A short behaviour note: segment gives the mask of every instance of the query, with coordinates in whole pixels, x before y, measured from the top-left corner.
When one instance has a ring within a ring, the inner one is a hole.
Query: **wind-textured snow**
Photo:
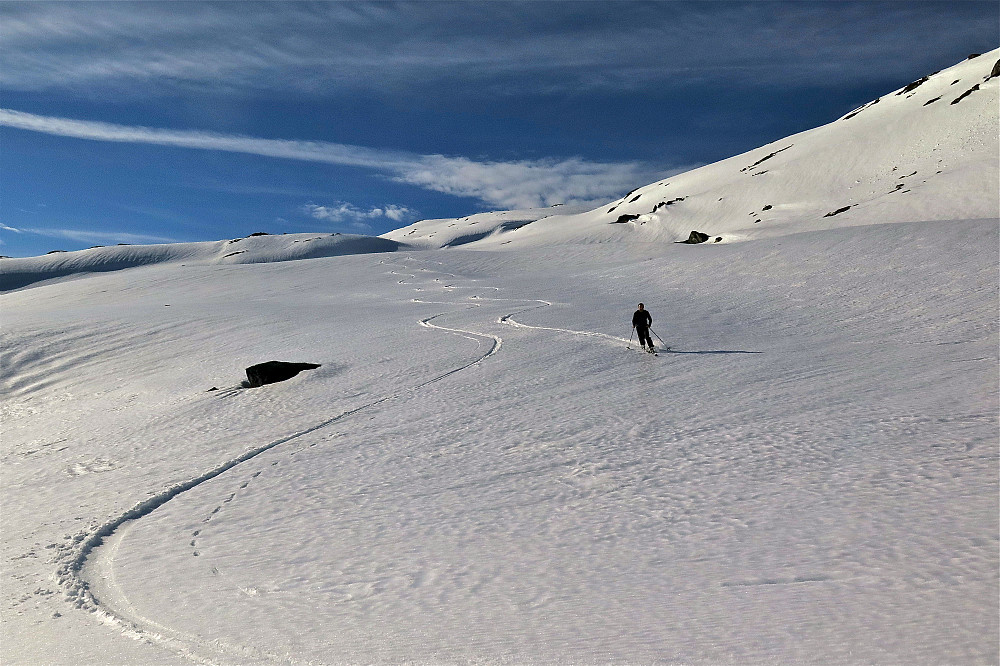
[[[998,53],[966,62],[825,127],[648,187],[592,212],[548,210],[419,223],[389,236],[411,247],[277,263],[218,263],[225,246],[187,261],[183,247],[160,249],[171,261],[66,277],[63,254],[35,259],[3,296],[2,587],[3,664],[314,664],[997,663],[1000,555],[998,532],[998,347],[997,80],[984,81]],[[270,359],[323,364],[284,383],[242,388],[243,368]],[[631,312],[641,299],[670,351],[656,357],[628,348]],[[279,257],[296,237],[254,237],[256,257]],[[680,245],[690,226],[726,242]],[[931,102],[944,80],[961,102]],[[832,159],[854,136],[855,160]]]

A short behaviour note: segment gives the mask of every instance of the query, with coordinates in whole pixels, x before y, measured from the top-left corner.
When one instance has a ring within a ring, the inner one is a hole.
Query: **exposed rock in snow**
[[[698,244],[706,242],[710,237],[709,235],[695,230],[691,230],[689,237],[685,240],[679,242],[685,244]]]
[[[853,206],[845,206],[837,209],[824,215],[824,217],[832,217],[848,211]]]
[[[911,83],[895,94],[900,95],[911,92],[928,81],[929,77],[925,76],[920,79]]]
[[[319,368],[322,364],[284,362],[272,360],[245,368],[249,387],[253,388],[288,380],[298,375],[301,371]]]
[[[980,90],[980,84],[976,84],[968,90],[963,93],[957,98],[950,103],[952,104],[957,104],[965,98],[974,92]]]

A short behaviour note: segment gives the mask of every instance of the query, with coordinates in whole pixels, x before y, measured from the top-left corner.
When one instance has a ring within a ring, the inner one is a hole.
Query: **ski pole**
[[[662,344],[666,344],[654,330],[650,329],[650,330],[657,338],[661,343]]]
[[[633,335],[634,337],[635,327],[633,327],[632,332],[630,335],[629,341],[627,347],[627,349],[630,349],[630,346]]]

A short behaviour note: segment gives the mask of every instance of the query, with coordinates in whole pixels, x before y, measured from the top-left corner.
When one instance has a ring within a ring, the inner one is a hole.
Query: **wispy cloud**
[[[109,231],[96,231],[60,228],[31,228],[20,230],[3,227],[4,230],[15,231],[53,238],[58,238],[81,243],[110,244],[135,244],[176,243],[176,239],[161,236]]]
[[[424,155],[327,142],[268,139],[200,131],[168,130],[37,115],[0,108],[0,126],[86,140],[148,144],[184,148],[245,153],[277,158],[311,161],[372,170],[392,180],[447,194],[478,199],[489,205],[512,208],[547,206],[558,203],[601,202],[636,186],[670,175],[638,162],[594,162],[578,158],[510,161],[476,161],[469,158],[438,155]]]
[[[0,3],[0,49],[4,54],[0,85],[20,90],[71,87],[82,90],[156,81],[157,85],[132,86],[132,94],[161,94],[178,86],[308,91],[359,88],[367,90],[425,90],[436,83],[476,83],[476,90],[520,94],[551,90],[578,91],[585,88],[640,90],[645,86],[708,78],[729,83],[744,81],[750,71],[757,83],[856,81],[881,76],[896,78],[919,57],[930,63],[935,53],[994,45],[998,37],[996,2],[900,2],[891,0],[882,2],[714,3],[619,2],[363,3]],[[925,56],[913,55],[912,43],[935,43]]]
[[[21,235],[31,235],[63,239],[79,243],[112,244],[129,244],[172,243],[177,241],[172,238],[154,235],[109,231],[96,231],[81,229],[55,228],[16,228],[0,222],[0,231],[15,233]]]

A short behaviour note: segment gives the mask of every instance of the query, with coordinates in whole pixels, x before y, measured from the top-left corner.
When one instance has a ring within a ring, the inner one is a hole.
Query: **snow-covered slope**
[[[497,664],[992,663],[998,638],[997,436],[997,222],[993,221],[873,225],[716,246],[708,253],[673,244],[634,257],[610,244],[501,252],[449,250],[347,256],[301,262],[226,266],[156,265],[4,293],[2,344],[3,589],[3,664]],[[243,367],[270,359],[323,364],[281,385],[242,389]],[[676,349],[657,357],[627,349],[630,315],[639,299],[653,312],[655,332]]]
[[[503,236],[502,245],[508,238],[505,233],[517,230],[545,218],[576,214],[585,211],[586,207],[559,205],[546,208],[488,212],[475,214],[456,219],[450,218],[423,220],[385,234],[383,238],[390,238],[411,246],[425,249],[462,246],[493,237]]]
[[[544,216],[507,213],[422,222],[385,234],[386,238],[433,247],[447,247],[457,236],[476,241],[464,245],[469,249],[506,247],[510,249],[548,244],[631,239],[642,241],[682,241],[695,229],[723,242],[872,223],[1000,217],[1000,121],[997,114],[1000,77],[990,77],[1000,55],[1000,48],[921,79],[869,103],[830,124],[786,138],[747,153],[640,188],[601,208],[577,215]],[[532,224],[505,226],[504,214]]]
[[[1000,639],[1000,466],[1000,283],[996,186],[996,79],[953,104],[937,91],[969,91],[985,67],[974,59],[824,128],[645,188],[594,212],[531,211],[419,223],[403,248],[391,239],[286,236],[194,245],[110,248],[0,263],[4,278],[33,286],[0,294],[0,578],[0,660],[4,665],[329,664],[993,664]],[[245,389],[244,368],[269,359],[320,364],[286,382]],[[654,335],[673,348],[656,356],[638,352],[630,339],[630,314],[639,300],[652,312]],[[690,228],[752,242],[711,244],[702,251],[670,243]],[[86,268],[84,279],[47,278]]]
[[[183,262],[195,264],[232,264],[265,263],[362,253],[394,251],[399,245],[390,240],[365,236],[322,233],[318,234],[255,235],[226,241],[148,245],[128,245],[97,247],[73,252],[54,252],[40,257],[14,258],[7,257],[0,259],[0,291],[7,291],[66,276],[113,271],[168,262]]]

